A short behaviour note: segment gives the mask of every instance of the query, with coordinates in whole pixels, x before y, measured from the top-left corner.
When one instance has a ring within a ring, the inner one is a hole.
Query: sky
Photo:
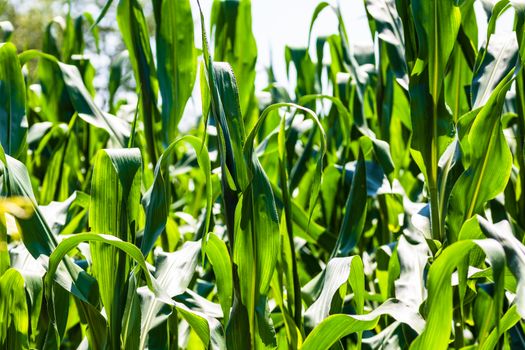
[[[259,53],[259,64],[260,68],[269,64],[270,48],[275,64],[275,74],[279,80],[286,78],[285,65],[276,63],[284,61],[284,47],[288,45],[294,47],[306,47],[308,38],[308,30],[313,12],[320,0],[252,0],[253,31],[257,42]],[[371,45],[372,39],[369,29],[363,1],[357,0],[344,0],[340,2],[342,15],[347,26],[349,40],[352,44]],[[319,16],[313,28],[312,38],[337,33],[337,19],[331,11],[325,9]]]

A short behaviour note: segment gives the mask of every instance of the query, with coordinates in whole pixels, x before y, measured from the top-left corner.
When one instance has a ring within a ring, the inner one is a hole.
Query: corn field
[[[363,0],[373,43],[364,49],[348,39],[355,23],[345,23],[340,5],[320,1],[311,16],[307,47],[285,47],[283,61],[289,76],[290,89],[275,79],[273,62],[264,73],[256,70],[258,54],[249,0],[108,0],[99,12],[55,18],[42,31],[42,48],[24,50],[10,41],[16,29],[7,22],[0,22],[0,257],[0,349],[233,349],[327,350],[332,349],[525,349],[525,69],[525,0]],[[101,21],[112,23],[123,50],[112,57],[107,74],[96,70],[89,57],[101,49]],[[327,36],[313,36],[317,18],[328,11],[337,23],[337,32]],[[512,33],[498,32],[499,17],[510,14],[514,21]],[[254,81],[262,74],[268,79],[261,92]],[[480,26],[479,10],[486,12],[486,26]],[[103,89],[95,88],[94,80],[103,79]],[[212,9],[208,19],[200,6]]]

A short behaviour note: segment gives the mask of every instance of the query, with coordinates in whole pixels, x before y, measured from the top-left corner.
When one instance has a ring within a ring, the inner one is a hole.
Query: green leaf
[[[45,278],[46,288],[49,290],[52,281],[56,279],[55,275],[62,260],[69,252],[83,242],[99,242],[116,248],[123,252],[138,265],[143,272],[148,287],[155,292],[156,296],[163,296],[162,292],[159,287],[157,282],[150,273],[145,260],[139,249],[131,243],[122,241],[117,237],[111,235],[95,233],[79,233],[64,239],[53,252],[49,258],[49,264],[48,271]]]
[[[486,340],[480,348],[480,349],[487,350],[496,348],[496,346],[501,336],[522,319],[516,309],[516,305],[512,305],[509,309],[502,317],[499,327],[494,328],[490,333]]]
[[[430,267],[427,280],[428,296],[426,303],[427,313],[427,323],[424,330],[411,346],[414,349],[426,349],[429,347],[436,349],[447,349],[451,330],[453,311],[452,288],[450,281],[452,273],[459,265],[464,263],[464,259],[474,247],[478,247],[482,249],[490,261],[497,292],[495,297],[500,306],[495,309],[500,313],[503,295],[504,268],[506,259],[502,246],[496,240],[461,240],[447,247],[439,256]],[[494,315],[499,320],[499,314]]]
[[[424,326],[424,321],[419,314],[410,307],[399,301],[393,299],[387,301],[366,315],[344,315],[340,314],[330,316],[322,322],[309,334],[301,348],[303,350],[327,350],[340,339],[347,335],[372,329],[376,326],[381,315],[388,315],[401,322],[405,323],[417,332],[421,332]]]
[[[58,67],[60,71],[62,80],[65,85],[69,98],[80,118],[86,122],[96,127],[105,130],[122,148],[127,145],[131,129],[129,123],[122,119],[102,111],[94,102],[89,92],[84,83],[81,75],[77,67],[60,62],[53,56],[34,50],[28,50],[19,55],[22,66],[34,58],[41,58],[52,63]]]
[[[113,235],[126,242],[134,243],[137,229],[140,206],[141,156],[139,149],[132,149],[116,149],[100,150],[96,157],[93,170],[89,216],[89,224],[93,232],[102,232]],[[127,295],[126,281],[130,272],[130,261],[128,256],[114,247],[94,242],[91,247],[91,252],[93,263],[93,273],[99,284],[102,302],[105,307],[109,322],[110,332],[110,340],[113,347],[120,343],[120,336],[122,320],[124,313],[124,301]],[[108,270],[107,266],[114,267]]]
[[[158,284],[169,297],[172,298],[183,293],[191,282],[196,269],[201,246],[199,242],[186,242],[180,249],[175,252],[169,253],[160,253],[156,258],[156,270],[155,274]]]
[[[413,155],[427,182],[430,199],[432,234],[434,239],[442,239],[441,216],[444,214],[439,212],[438,175],[438,162],[441,155],[452,140],[454,134],[453,120],[444,103],[443,83],[445,78],[445,69],[453,49],[460,26],[461,16],[459,8],[454,1],[428,0],[416,0],[411,3],[418,43],[418,58],[411,73],[409,91],[411,103],[411,114],[413,134],[412,141]]]
[[[231,65],[236,77],[239,94],[239,98],[238,102],[247,126],[251,126],[254,121],[252,114],[258,113],[253,109],[256,105],[255,94],[255,75],[256,71],[255,67],[257,59],[257,46],[252,30],[251,0],[214,0],[212,5],[211,22],[212,33],[215,33],[214,40],[215,47],[214,54],[214,61],[227,62]]]
[[[18,246],[10,250],[12,268],[16,269],[21,275],[23,277],[29,314],[29,323],[30,327],[29,332],[30,336],[29,337],[30,343],[36,344],[38,335],[40,337],[44,327],[38,325],[39,318],[44,311],[42,310],[44,289],[43,279],[46,271],[40,263],[35,259],[34,259],[23,245],[18,245]]]
[[[461,18],[460,10],[454,1],[424,0],[412,1],[412,9],[419,46],[418,59],[422,61],[418,64],[428,65],[428,76],[429,92],[435,104],[439,100],[445,75],[445,68],[452,52],[460,24]]]
[[[17,220],[22,232],[22,237],[25,246],[35,259],[45,256],[50,256],[55,250],[58,244],[57,240],[40,210],[36,202],[27,170],[23,164],[13,158],[3,156],[3,152],[0,153],[3,157],[2,161],[7,173],[6,187],[2,188],[4,195],[20,197],[27,199],[34,214],[27,217],[19,216]],[[61,287],[56,287],[57,291],[64,290],[74,295],[80,302],[80,308],[79,312],[90,313],[92,317],[87,320],[91,330],[87,334],[92,339],[92,331],[100,330],[100,315],[97,319],[98,312],[93,310],[89,305],[96,305],[98,301],[98,292],[95,279],[88,275],[78,266],[72,263],[71,259],[67,258],[57,271],[56,282]],[[67,309],[66,312],[57,313],[56,318],[57,324],[65,325],[67,320]],[[98,339],[104,338],[105,334],[99,334]]]
[[[523,318],[525,314],[525,253],[523,244],[514,237],[507,222],[503,221],[495,225],[491,224],[485,219],[480,216],[476,217],[482,232],[489,238],[497,240],[503,247],[507,258],[508,266],[512,273],[517,278],[516,297],[514,301],[517,307],[517,311],[521,316]]]
[[[233,283],[231,261],[226,244],[213,233],[209,235],[209,236],[206,248],[206,254],[212,266],[215,276],[217,290],[219,299],[224,316],[224,324],[228,323],[230,309],[232,304]]]
[[[0,141],[6,154],[19,159],[25,157],[26,144],[25,144],[28,125],[26,114],[25,99],[25,85],[20,63],[17,54],[16,47],[10,43],[6,43],[0,45]]]
[[[162,101],[162,125],[164,145],[169,145],[177,133],[177,128],[187,102],[192,93],[196,77],[197,54],[194,46],[193,23],[190,1],[186,0],[178,1],[161,0],[156,39],[158,70],[157,74]]]
[[[209,52],[204,17],[198,1],[200,15],[204,64],[209,92],[204,89],[204,102],[209,97],[211,114],[218,126],[217,131],[217,148],[219,153],[221,169],[222,199],[226,226],[233,260],[235,256],[237,233],[236,217],[237,207],[241,207],[239,203],[240,199],[240,189],[247,187],[249,179],[247,169],[242,152],[245,137],[244,128],[244,122],[241,115],[238,96],[237,85],[230,66],[224,63],[213,63]],[[239,348],[247,348],[255,344],[254,337],[255,321],[253,317],[248,317],[248,310],[241,299],[248,296],[241,297],[239,273],[233,263],[232,274],[234,291],[232,308],[229,320],[225,330],[228,347]],[[206,105],[202,111],[206,110]]]
[[[404,33],[402,22],[396,9],[394,0],[366,0],[366,8],[375,21],[377,28],[378,37],[387,44],[387,52],[391,66],[396,76],[397,82],[406,90],[408,90],[408,78],[405,54]]]
[[[483,59],[478,68],[472,82],[472,109],[475,109],[488,103],[491,94],[502,80],[504,80],[511,70],[515,67],[518,56],[518,44],[515,37],[503,34],[495,34],[488,44],[488,46],[483,54]]]
[[[144,195],[142,201],[146,216],[146,221],[141,246],[142,252],[146,255],[151,251],[157,239],[166,227],[166,223],[170,201],[169,202],[167,187],[167,178],[169,162],[177,147],[183,140],[193,148],[197,155],[198,163],[204,173],[206,180],[206,218],[204,230],[205,234],[209,233],[212,210],[213,198],[213,191],[211,179],[211,167],[208,150],[201,140],[196,137],[190,135],[186,135],[172,142],[160,157],[154,171],[154,179],[152,185]],[[206,239],[203,239],[203,250],[205,250]]]
[[[50,309],[50,313],[54,318],[56,300],[52,304],[49,300],[53,295],[52,281],[58,279],[55,276],[60,263],[69,252],[83,242],[95,243],[99,244],[99,249],[102,244],[109,246],[125,254],[128,259],[136,263],[143,272],[147,285],[163,303],[174,304],[163,292],[157,282],[150,273],[143,256],[139,249],[131,243],[125,242],[112,235],[93,233],[80,233],[67,238],[62,241],[53,252],[49,258],[49,263],[48,272],[45,278],[46,294]],[[116,324],[110,320],[110,341],[115,342],[120,340],[116,340],[111,336],[116,336],[120,337],[120,333],[115,334],[116,330],[120,331],[120,323]],[[125,304],[123,299],[118,301],[122,303],[118,307],[124,308]],[[107,314],[111,308],[105,305]],[[122,316],[118,320],[122,323]],[[84,271],[80,276],[86,275]],[[94,254],[94,248],[90,251]],[[126,279],[128,276],[120,276]],[[79,283],[75,279],[74,283]]]
[[[364,293],[364,275],[362,262],[359,256],[352,256],[350,257],[337,257],[330,260],[322,274],[322,285],[319,286],[320,292],[315,300],[305,312],[305,322],[310,328],[314,328],[332,313],[341,312],[342,300],[346,296],[347,285],[350,279],[362,285],[358,290],[354,290],[355,298],[361,297]],[[339,306],[334,306],[334,296],[339,292]],[[360,308],[357,313],[362,313],[362,306]]]
[[[24,280],[21,274],[16,269],[8,269],[0,278],[0,315],[2,315],[2,320],[0,323],[0,344],[7,349],[29,349],[28,334],[29,321],[28,308],[24,286]]]
[[[491,94],[487,102],[479,111],[468,134],[468,153],[470,157],[470,164],[456,182],[451,192],[448,222],[450,229],[450,234],[449,238],[452,242],[456,240],[463,222],[480,212],[486,202],[495,197],[504,190],[509,178],[512,165],[512,155],[506,140],[504,136],[500,119],[505,96],[514,79],[513,75],[514,71],[512,69]]]
[[[340,229],[337,243],[332,253],[332,257],[337,256],[346,256],[353,250],[358,243],[363,232],[366,217],[367,207],[367,182],[364,156],[360,150],[359,157],[349,193],[345,205],[345,214]]]
[[[159,131],[157,124],[160,120],[160,114],[157,108],[158,89],[158,85],[152,51],[150,46],[148,29],[145,17],[140,4],[137,0],[119,0],[117,8],[117,20],[121,35],[129,53],[129,56],[133,70],[136,83],[136,89],[141,98],[140,114],[144,124],[144,129],[146,140],[146,144],[150,162],[156,164],[159,151],[158,141],[157,136]]]

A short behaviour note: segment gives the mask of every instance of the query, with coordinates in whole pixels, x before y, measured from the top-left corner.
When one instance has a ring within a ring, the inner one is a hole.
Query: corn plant
[[[257,43],[252,33],[251,0],[108,0],[99,13],[76,16],[70,8],[65,18],[56,18],[43,29],[43,43],[40,49],[21,50],[11,41],[13,29],[4,21],[0,57],[0,338],[1,349],[314,349],[525,349],[525,81],[525,4],[520,0],[477,0],[487,15],[486,33],[482,31],[475,0],[364,0],[372,41],[369,47],[355,46],[348,36],[355,23],[344,23],[341,7],[321,0],[312,14],[306,48],[286,47],[282,63],[296,72],[290,91],[276,80],[272,64],[267,69],[268,85],[260,92],[255,88]],[[108,49],[99,28],[103,20],[113,23],[124,50],[113,56],[107,75],[95,70],[91,56]],[[319,14],[329,11],[338,24],[336,34],[314,38],[312,34]],[[505,34],[496,30],[503,13],[514,15],[514,32]],[[200,6],[211,6],[211,18],[207,22]],[[95,77],[108,80],[102,88],[95,88]]]

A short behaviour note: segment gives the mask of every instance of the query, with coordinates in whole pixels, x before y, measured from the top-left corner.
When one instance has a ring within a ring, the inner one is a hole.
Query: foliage
[[[0,342],[2,349],[377,349],[465,349],[524,348],[525,288],[525,86],[525,5],[520,1],[482,1],[488,20],[485,42],[479,44],[474,0],[364,0],[374,47],[357,49],[349,40],[340,7],[321,1],[314,11],[308,31],[310,48],[286,48],[283,62],[298,73],[292,93],[280,86],[268,68],[269,85],[261,92],[255,90],[257,46],[253,35],[250,0],[213,0],[210,24],[205,21],[198,2],[162,0],[109,0],[100,13],[54,19],[42,33],[41,48],[17,50],[5,21],[0,54]],[[88,54],[99,47],[99,24],[104,17],[115,21],[125,49],[114,58],[107,76],[96,72]],[[330,10],[338,22],[338,33],[325,37],[310,37],[319,14]],[[506,36],[496,32],[497,17],[509,10],[515,15],[515,31]],[[95,91],[94,78],[107,79],[107,90]],[[151,4],[153,25],[143,9]],[[135,98],[120,99],[119,91]],[[101,93],[108,103],[99,104]]]

